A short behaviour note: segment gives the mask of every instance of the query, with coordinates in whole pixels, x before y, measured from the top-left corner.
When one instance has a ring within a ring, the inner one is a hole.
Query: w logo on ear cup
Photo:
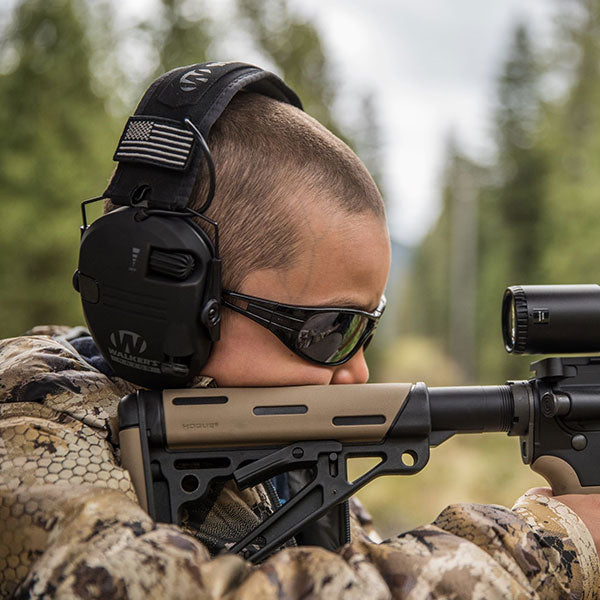
[[[190,92],[195,90],[203,84],[207,82],[212,74],[211,70],[207,68],[198,68],[187,72],[180,77],[180,89],[186,92]]]
[[[123,330],[119,330],[110,334],[110,340],[111,344],[115,350],[129,354],[141,355],[147,348],[147,343],[142,336],[134,332]]]

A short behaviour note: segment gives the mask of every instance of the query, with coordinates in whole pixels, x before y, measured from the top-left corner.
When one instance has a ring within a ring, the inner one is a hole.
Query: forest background
[[[425,381],[428,385],[491,384],[527,377],[529,357],[515,358],[504,353],[499,326],[500,301],[505,287],[512,284],[589,283],[600,281],[600,269],[596,247],[599,228],[600,154],[600,0],[570,0],[559,4],[551,47],[537,48],[524,24],[516,27],[499,71],[493,124],[494,159],[478,162],[449,137],[444,171],[440,180],[440,216],[423,240],[414,249],[395,244],[395,262],[388,290],[387,326],[369,352],[373,381]],[[161,0],[159,13],[127,27],[116,18],[115,2],[75,0],[20,0],[0,14],[0,337],[16,336],[41,323],[83,324],[78,298],[69,285],[76,264],[80,219],[79,202],[103,190],[114,166],[110,159],[124,123],[149,81],[169,68],[215,58],[239,59],[227,41],[232,25],[261,58],[300,94],[306,110],[354,147],[380,183],[377,115],[370,93],[359,96],[360,125],[350,126],[331,110],[336,97],[336,79],[317,26],[295,12],[284,0],[237,0],[227,23],[202,11],[203,3]],[[526,488],[543,482],[520,463],[517,441],[501,435],[458,436],[432,452],[431,462],[421,474],[408,478],[383,478],[360,493],[386,535],[431,519],[448,503],[460,501],[492,502],[508,505]],[[143,47],[152,68],[138,68],[135,48]],[[561,94],[547,94],[549,80],[561,80]]]

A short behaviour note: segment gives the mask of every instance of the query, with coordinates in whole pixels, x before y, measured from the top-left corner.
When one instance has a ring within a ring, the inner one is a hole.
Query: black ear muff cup
[[[197,372],[208,358],[212,343],[200,318],[206,300],[205,296],[213,253],[211,240],[201,228],[188,218],[148,215],[144,209],[122,207],[100,218],[87,229],[82,238],[77,278],[86,320],[98,346],[118,375],[131,382],[149,387],[180,387],[189,377],[191,372]]]

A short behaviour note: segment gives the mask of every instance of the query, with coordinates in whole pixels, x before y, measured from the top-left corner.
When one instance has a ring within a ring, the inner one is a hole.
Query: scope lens
[[[514,296],[511,296],[511,299],[509,313],[509,321],[508,326],[509,332],[509,339],[511,347],[515,347],[517,331],[516,316],[516,309],[514,300]]]
[[[514,352],[516,347],[520,332],[518,328],[517,309],[517,301],[513,292],[515,285],[513,288],[509,288],[505,291],[502,308],[502,331],[505,348],[510,353]]]

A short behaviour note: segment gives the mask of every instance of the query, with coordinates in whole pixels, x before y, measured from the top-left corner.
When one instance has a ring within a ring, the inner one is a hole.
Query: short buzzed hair
[[[238,291],[248,274],[263,269],[283,269],[292,265],[302,249],[303,234],[302,221],[308,198],[315,199],[326,215],[328,209],[340,211],[349,215],[369,212],[385,220],[384,205],[377,187],[362,162],[348,146],[310,116],[293,106],[260,94],[240,92],[231,102],[211,130],[208,142],[216,169],[216,195],[206,214],[219,224],[221,257],[223,261],[223,288]],[[200,207],[206,199],[208,185],[204,176],[195,188],[190,205],[193,209]]]
[[[264,269],[283,269],[291,267],[301,251],[303,239],[302,222],[309,198],[316,200],[321,211],[339,211],[349,215],[369,212],[385,220],[384,205],[376,185],[361,161],[349,147],[314,119],[296,107],[259,94],[240,92],[233,99],[211,129],[208,140],[216,172],[216,192],[210,207],[205,214],[218,223],[224,289],[239,291],[248,274]],[[203,167],[188,205],[194,209],[200,208],[208,196],[208,178]],[[196,217],[196,222],[212,237],[212,229]],[[105,212],[117,208],[107,200]]]

